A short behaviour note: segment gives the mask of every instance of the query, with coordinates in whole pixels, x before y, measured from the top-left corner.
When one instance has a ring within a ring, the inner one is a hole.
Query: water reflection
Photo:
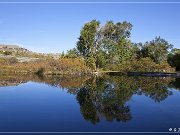
[[[169,85],[170,88],[174,88],[178,90],[180,90],[180,78],[175,78]]]
[[[130,107],[126,104],[131,98],[134,94],[144,95],[149,97],[156,102],[160,102],[164,100],[169,96],[172,95],[172,90],[171,92],[168,88],[169,83],[175,79],[171,78],[161,78],[141,77],[137,77],[115,76],[105,76],[102,78],[92,78],[87,81],[79,90],[77,94],[77,99],[79,103],[81,108],[81,112],[86,120],[88,120],[92,122],[92,123],[96,123],[100,121],[101,118],[104,118],[109,121],[113,121],[114,120],[119,121],[126,122],[132,118]]]
[[[77,92],[76,93],[77,88],[78,88],[83,85],[83,83],[90,77],[86,76],[43,76],[31,75],[27,76],[23,75],[16,77],[18,76],[14,76],[10,75],[12,76],[0,76],[0,87],[7,86],[12,86],[12,84],[16,84],[17,85],[31,81],[34,82],[40,83],[44,83],[49,85],[53,87],[58,87],[62,89],[68,89],[68,93],[76,94]]]
[[[76,95],[76,99],[80,106],[80,111],[85,120],[89,121],[94,124],[99,122],[104,119],[108,121],[116,121],[127,122],[133,118],[130,107],[128,102],[134,94],[140,95],[144,95],[150,98],[155,102],[160,102],[166,99],[174,93],[168,88],[175,88],[180,90],[180,78],[175,78],[143,77],[138,77],[116,76],[103,76],[99,77],[85,76],[42,76],[40,77],[32,75],[33,76],[19,76],[17,79],[17,76],[0,76],[0,86],[11,86],[17,85],[31,81],[39,83],[44,83],[54,87],[58,87],[61,89],[66,89],[68,93]]]

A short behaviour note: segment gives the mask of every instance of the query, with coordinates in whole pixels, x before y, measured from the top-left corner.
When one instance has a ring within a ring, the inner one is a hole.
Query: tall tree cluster
[[[169,42],[164,39],[160,37],[155,37],[155,39],[148,41],[144,43],[132,43],[130,39],[131,33],[131,32],[133,25],[130,23],[125,21],[123,22],[119,22],[115,23],[112,21],[107,21],[103,26],[99,21],[95,20],[92,20],[91,22],[85,23],[80,32],[80,36],[79,37],[75,48],[69,51],[68,52],[69,56],[81,56],[85,59],[86,63],[89,67],[95,71],[96,71],[97,68],[103,68],[107,65],[123,65],[128,62],[131,63],[132,60],[141,60],[141,58],[146,58],[146,57],[150,58],[153,62],[160,65],[160,64],[164,62],[165,63],[169,62],[171,66],[176,67],[178,66],[179,62],[179,53],[177,53],[178,48],[177,50],[176,48],[176,53],[172,53],[173,47]]]
[[[84,56],[85,59],[87,64],[93,69],[96,69],[96,65],[95,64],[96,60],[97,44],[96,38],[98,31],[98,27],[99,29],[100,22],[95,20],[92,20],[92,21],[85,24],[80,33],[79,41],[77,43],[77,50],[79,51],[80,55]]]
[[[128,59],[130,59],[132,54],[132,44],[130,40],[129,39],[131,32],[132,26],[133,25],[127,22],[119,22],[115,23],[112,21],[107,21],[105,25],[101,26],[100,27],[100,22],[96,20],[92,20],[91,22],[86,23],[82,29],[81,30],[79,39],[77,43],[77,49],[81,55],[85,58],[86,61],[92,69],[96,70],[97,67],[102,67],[107,63],[122,63]]]
[[[169,52],[172,48],[173,46],[166,41],[166,40],[159,37],[156,37],[155,39],[149,42],[146,42],[143,47],[142,49],[142,53],[144,57],[149,57],[155,62],[159,64],[161,62],[167,60],[167,55],[168,57]]]

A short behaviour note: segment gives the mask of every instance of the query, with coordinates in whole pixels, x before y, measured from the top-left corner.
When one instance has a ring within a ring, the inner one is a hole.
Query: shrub
[[[43,76],[43,75],[45,71],[45,69],[43,68],[42,68],[38,69],[39,70],[35,73],[39,76]]]
[[[46,74],[73,74],[86,73],[90,72],[90,70],[86,65],[83,59],[75,58],[62,58],[64,59],[57,60],[53,60],[53,59],[46,61],[32,62],[20,63],[20,62],[12,64],[13,60],[12,59],[11,63],[10,63],[4,60],[3,61],[4,64],[3,65],[0,59],[0,69],[7,69],[8,71],[17,72],[35,73],[39,75]]]
[[[119,64],[109,64],[105,66],[105,70],[115,71],[126,72],[173,72],[175,71],[174,68],[171,67],[167,62],[168,61],[164,61],[159,64],[157,64],[154,62],[153,62],[151,58],[147,57],[146,58],[142,58],[138,60],[129,61]]]
[[[148,57],[144,58],[142,58],[138,60],[132,61],[131,65],[129,70],[131,71],[146,72],[174,72],[174,68],[171,67],[167,62],[168,61],[164,61],[159,64],[157,64],[154,62]]]
[[[10,51],[4,51],[3,54],[6,55],[12,55],[12,52]]]
[[[9,64],[14,64],[18,62],[17,58],[13,57],[8,59]]]

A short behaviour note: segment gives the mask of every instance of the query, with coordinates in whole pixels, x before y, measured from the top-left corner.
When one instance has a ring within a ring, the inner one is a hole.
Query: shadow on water
[[[160,102],[166,99],[167,97],[172,95],[172,91],[168,88],[174,88],[180,91],[180,78],[160,77],[138,77],[116,76],[109,76],[107,75],[98,77],[86,76],[39,76],[34,75],[30,76],[0,76],[0,86],[14,86],[31,81],[39,83],[43,83],[47,84],[51,86],[58,87],[62,89],[66,88],[68,93],[76,95],[76,99],[80,106],[80,111],[83,116],[85,120],[89,121],[94,124],[99,123],[102,119],[106,119],[108,121],[117,121],[126,122],[132,119],[132,114],[128,102],[134,94],[140,95],[144,95],[150,98],[155,102]]]

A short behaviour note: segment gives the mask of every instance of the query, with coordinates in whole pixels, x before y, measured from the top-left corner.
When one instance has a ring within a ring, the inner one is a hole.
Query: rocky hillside
[[[45,59],[45,55],[43,54],[30,51],[27,49],[21,47],[17,45],[4,45],[0,44],[0,58],[3,59],[10,59],[14,58],[19,62],[24,62],[37,61]]]
[[[2,63],[3,59],[9,61],[18,62],[30,62],[43,61],[50,58],[56,59],[56,60],[60,58],[60,54],[56,53],[57,54],[50,53],[52,54],[48,53],[50,54],[44,53],[38,53],[30,51],[27,49],[21,47],[17,45],[8,45],[0,44],[0,64]],[[11,62],[9,62],[11,63],[13,63]]]
[[[16,53],[19,52],[30,53],[30,51],[24,48],[20,47],[17,45],[4,45],[0,44],[0,52],[7,52],[7,51]]]

